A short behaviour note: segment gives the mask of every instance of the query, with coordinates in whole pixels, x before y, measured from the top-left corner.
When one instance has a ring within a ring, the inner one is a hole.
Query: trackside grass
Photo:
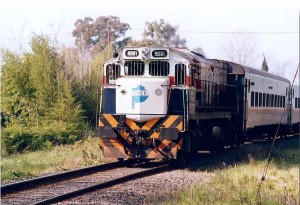
[[[261,179],[266,164],[265,160],[268,152],[269,145],[259,145],[245,146],[244,150],[239,149],[236,153],[239,160],[231,162],[227,165],[228,161],[224,162],[222,167],[216,162],[205,163],[200,165],[192,165],[192,170],[197,172],[202,171],[206,171],[212,174],[211,181],[200,181],[194,186],[188,188],[180,192],[173,193],[160,204],[208,205],[219,204],[231,204],[235,205],[245,204],[286,205],[299,205],[299,161],[300,157],[299,142],[299,138],[292,139],[276,142],[276,146],[272,155],[271,161],[269,165],[266,177],[262,184],[258,197],[256,197]],[[216,159],[227,160],[219,156],[214,156]]]
[[[1,182],[5,181],[23,179],[25,178],[57,172],[69,170],[85,166],[96,164],[102,164],[101,159],[102,157],[101,152],[99,149],[99,139],[96,137],[87,137],[86,139],[79,141],[72,145],[57,146],[52,148],[51,150],[30,152],[21,154],[17,154],[13,156],[2,157],[1,162]]]

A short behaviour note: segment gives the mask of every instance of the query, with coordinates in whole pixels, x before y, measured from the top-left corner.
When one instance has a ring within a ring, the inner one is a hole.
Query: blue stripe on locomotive
[[[168,114],[177,115],[184,115],[184,110],[187,111],[188,105],[187,107],[187,103],[188,91],[184,89],[172,89],[170,95],[168,110]],[[185,109],[184,109],[184,105],[186,106]]]
[[[104,91],[104,113],[109,114],[115,114],[116,112],[116,89],[114,88],[106,88],[102,91]]]

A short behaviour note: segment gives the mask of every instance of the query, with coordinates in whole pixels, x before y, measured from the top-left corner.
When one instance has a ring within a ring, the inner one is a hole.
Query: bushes
[[[83,137],[82,132],[83,129],[78,129],[76,124],[65,123],[61,122],[61,123],[56,122],[46,126],[39,126],[41,127],[36,126],[31,128],[25,127],[16,127],[6,128],[2,130],[1,145],[2,148],[1,151],[2,156],[19,153],[19,152],[40,150],[43,149],[48,149],[55,145],[71,144]]]
[[[2,52],[3,64],[1,68],[2,79],[1,84],[1,116],[5,116],[5,120],[1,120],[2,127],[3,125],[1,142],[2,146],[2,155],[13,154],[25,151],[31,151],[41,149],[47,149],[54,145],[72,143],[76,140],[80,139],[84,122],[83,119],[83,111],[81,103],[77,99],[77,95],[72,92],[71,86],[65,73],[63,68],[58,66],[58,50],[46,36],[34,36],[31,42],[31,52],[27,52],[20,54],[7,51]]]

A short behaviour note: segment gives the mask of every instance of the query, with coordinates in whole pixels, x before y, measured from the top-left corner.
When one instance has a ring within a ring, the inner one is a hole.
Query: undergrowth
[[[299,161],[300,157],[299,142],[299,137],[285,141],[277,142],[272,153],[265,180],[261,181],[266,164],[266,159],[270,146],[269,144],[265,145],[243,145],[235,151],[238,161],[234,160],[228,164],[223,162],[224,166],[219,166],[219,162],[214,164],[213,160],[206,164],[194,167],[192,171],[203,171],[211,173],[211,181],[201,181],[194,185],[179,192],[175,192],[164,198],[159,204],[207,205],[223,204],[238,205],[242,204],[269,205],[299,205]],[[219,155],[214,157],[222,163],[223,156]]]
[[[55,146],[48,150],[39,150],[41,151],[30,152],[2,157],[1,164],[1,181],[14,180],[22,179],[35,176],[53,173],[63,171],[65,171],[89,165],[100,164],[102,163],[102,154],[99,148],[99,142],[97,137],[88,137],[76,142],[72,145],[65,145]]]

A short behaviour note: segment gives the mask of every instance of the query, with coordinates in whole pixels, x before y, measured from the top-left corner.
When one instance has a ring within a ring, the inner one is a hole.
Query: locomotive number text
[[[126,56],[129,57],[137,57],[139,54],[140,53],[136,50],[126,50],[125,53]]]
[[[152,56],[155,57],[166,57],[167,55],[168,54],[166,50],[156,50],[152,51]]]

